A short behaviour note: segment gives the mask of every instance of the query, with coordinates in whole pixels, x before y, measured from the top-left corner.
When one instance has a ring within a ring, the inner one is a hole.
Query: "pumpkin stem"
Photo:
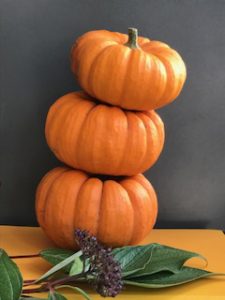
[[[124,45],[130,47],[131,49],[140,48],[137,42],[138,34],[138,30],[135,28],[128,28],[128,42]]]

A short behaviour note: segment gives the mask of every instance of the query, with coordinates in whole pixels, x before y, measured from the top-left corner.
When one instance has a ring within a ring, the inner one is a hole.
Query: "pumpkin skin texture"
[[[96,236],[101,243],[113,247],[136,244],[146,237],[153,227],[155,223],[158,211],[157,198],[154,190],[151,184],[143,175],[139,174],[132,177],[126,177],[118,179],[110,179],[102,181],[101,179],[92,177],[83,172],[65,167],[59,167],[52,170],[45,175],[38,186],[36,194],[36,213],[39,224],[50,239],[59,247],[73,249],[77,247],[74,237],[74,229],[79,228],[85,230]]]
[[[112,32],[104,30],[90,31],[78,38],[71,50],[71,68],[77,79],[81,87],[90,95],[105,102],[131,110],[153,110],[165,106],[174,100],[180,93],[186,78],[186,67],[180,55],[173,49],[163,42],[151,40],[147,38],[141,37],[137,38],[135,29],[131,28],[129,32],[129,40],[127,35],[116,32]]]
[[[45,131],[47,143],[58,159],[70,166],[76,169],[80,169],[90,173],[112,175],[134,175],[145,171],[156,162],[162,150],[164,142],[164,126],[162,121],[157,113],[153,111],[145,112],[140,112],[124,111],[120,108],[93,102],[90,97],[82,92],[74,92],[66,95],[57,100],[51,107],[47,116]]]

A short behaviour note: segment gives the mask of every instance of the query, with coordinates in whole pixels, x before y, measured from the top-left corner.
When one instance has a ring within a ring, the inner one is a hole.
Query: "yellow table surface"
[[[143,244],[155,242],[200,253],[207,258],[208,262],[206,269],[212,271],[225,273],[225,236],[222,231],[216,230],[169,230],[155,229],[150,234],[143,242]],[[220,277],[216,277],[201,279],[195,282],[189,283],[179,286],[162,289],[148,289],[133,287],[128,287],[115,298],[119,300],[132,299],[152,299],[163,300],[168,299],[172,300],[185,299],[203,300],[212,299],[225,299],[225,277]],[[36,227],[28,227],[0,226],[0,247],[6,250],[8,254],[12,256],[19,255],[26,255],[35,254],[43,249],[54,246],[45,236],[41,229]],[[28,258],[24,259],[19,259],[15,260],[22,272],[25,279],[33,279],[37,278],[49,269],[50,265],[41,258]],[[79,300],[84,299],[78,294],[76,295],[69,290],[60,290],[69,300],[75,299]],[[201,269],[205,267],[205,263],[198,259],[193,259],[187,264]],[[86,284],[83,288],[88,292],[92,299],[103,299],[89,288]],[[43,298],[46,294],[39,294]]]

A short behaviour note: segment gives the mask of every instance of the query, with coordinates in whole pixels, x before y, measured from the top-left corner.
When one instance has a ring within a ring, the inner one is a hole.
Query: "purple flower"
[[[123,286],[121,268],[118,262],[114,259],[111,248],[107,248],[100,244],[98,242],[95,236],[91,236],[87,231],[76,229],[75,234],[76,239],[83,253],[84,259],[89,259],[90,266],[89,273],[94,276],[93,285],[95,289],[100,295],[105,297],[107,296],[114,297],[122,290]]]

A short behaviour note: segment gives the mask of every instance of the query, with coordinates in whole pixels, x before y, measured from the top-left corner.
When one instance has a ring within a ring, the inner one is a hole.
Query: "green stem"
[[[138,30],[135,28],[128,28],[128,42],[124,45],[130,47],[131,49],[135,49],[140,48],[137,41],[138,37]]]

